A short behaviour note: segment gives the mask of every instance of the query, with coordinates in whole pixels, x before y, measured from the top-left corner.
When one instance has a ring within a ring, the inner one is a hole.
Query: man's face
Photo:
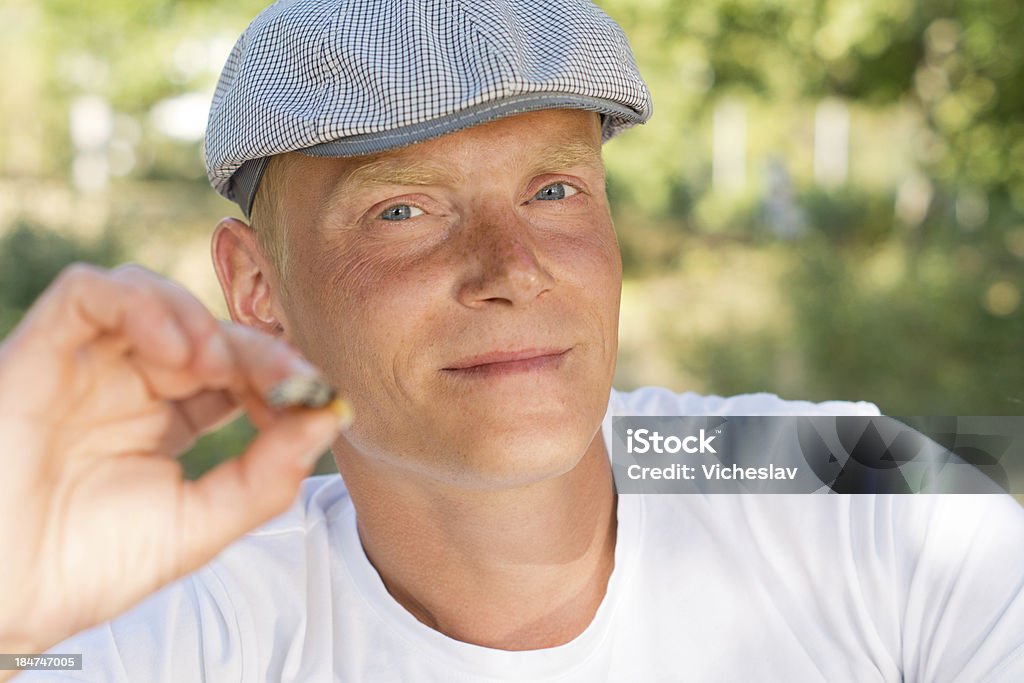
[[[345,458],[361,458],[364,464],[476,489],[505,488],[557,476],[573,468],[591,445],[606,409],[616,355],[621,262],[605,194],[598,115],[574,110],[551,110],[514,116],[388,153],[349,159],[324,159],[293,155],[282,167],[282,207],[287,218],[287,289],[276,294],[285,333],[352,402],[357,420],[335,449],[341,467]]]

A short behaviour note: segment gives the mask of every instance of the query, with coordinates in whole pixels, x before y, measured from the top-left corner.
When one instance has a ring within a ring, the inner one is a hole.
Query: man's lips
[[[471,374],[479,373],[512,372],[544,368],[559,363],[568,352],[570,348],[537,348],[509,351],[494,352],[478,355],[463,359],[443,369],[448,372]]]

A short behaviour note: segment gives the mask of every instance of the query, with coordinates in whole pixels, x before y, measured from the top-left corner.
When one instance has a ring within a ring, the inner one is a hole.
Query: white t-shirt
[[[1024,681],[1024,512],[1010,496],[676,495],[619,495],[615,567],[604,599],[589,627],[566,646],[513,653],[459,642],[423,625],[391,598],[359,544],[353,506],[338,475],[308,479],[291,510],[233,544],[204,568],[153,595],[129,613],[56,646],[51,652],[84,654],[82,672],[24,674],[27,679],[157,683],[256,681],[873,681]],[[611,415],[878,414],[873,404],[790,402],[765,393],[723,399],[646,388],[632,393],[613,392],[602,432],[610,445]]]

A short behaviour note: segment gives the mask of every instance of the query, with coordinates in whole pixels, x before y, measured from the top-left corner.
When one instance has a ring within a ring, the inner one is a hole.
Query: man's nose
[[[465,236],[470,264],[458,292],[460,302],[469,307],[479,307],[494,301],[519,305],[531,301],[552,288],[555,280],[545,265],[531,226],[518,217],[506,214],[501,219],[476,223]]]

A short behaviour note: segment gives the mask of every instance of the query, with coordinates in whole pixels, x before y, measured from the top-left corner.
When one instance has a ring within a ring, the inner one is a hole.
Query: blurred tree
[[[1018,214],[1024,209],[1024,54],[1015,48],[1017,36],[1024,34],[1024,11],[1015,0],[858,0],[816,0],[801,3],[749,0],[711,0],[699,3],[678,3],[659,0],[604,0],[600,4],[622,23],[653,90],[658,114],[641,134],[651,142],[642,158],[627,160],[614,155],[614,179],[635,197],[644,197],[643,207],[670,208],[668,184],[680,182],[689,171],[703,172],[686,160],[705,155],[694,147],[702,118],[721,98],[738,95],[776,101],[818,100],[829,95],[875,107],[906,106],[916,111],[927,125],[914,139],[916,161],[954,196],[965,185],[997,201],[1011,199]]]
[[[111,266],[123,260],[123,248],[109,233],[97,240],[84,240],[67,236],[41,227],[20,222],[0,238],[0,338],[5,337],[17,323],[35,300],[64,267],[76,261],[82,261]]]
[[[745,332],[725,326],[705,338],[690,331],[674,336],[678,367],[715,392],[771,390],[820,399],[838,396],[875,400],[887,411],[1010,414],[1024,410],[1024,305],[1024,55],[1014,46],[1024,31],[1024,9],[1015,0],[815,0],[798,4],[779,0],[711,0],[695,4],[660,0],[606,0],[600,3],[623,25],[654,94],[656,117],[631,136],[638,146],[614,143],[608,147],[609,184],[619,198],[618,218],[627,274],[647,275],[653,262],[692,264],[684,255],[694,233],[730,237],[731,243],[716,242],[724,261],[736,250],[763,243],[769,236],[755,196],[766,188],[731,197],[718,196],[708,183],[710,151],[704,145],[713,109],[730,98],[744,103],[751,112],[751,142],[791,157],[813,143],[805,126],[778,127],[769,112],[773,108],[792,123],[786,103],[801,103],[809,111],[825,97],[837,98],[879,128],[860,135],[867,146],[891,139],[906,147],[906,159],[892,149],[886,162],[906,168],[888,186],[863,175],[836,189],[819,188],[798,174],[795,200],[812,234],[761,260],[785,266],[778,281],[787,303],[770,324]]]

